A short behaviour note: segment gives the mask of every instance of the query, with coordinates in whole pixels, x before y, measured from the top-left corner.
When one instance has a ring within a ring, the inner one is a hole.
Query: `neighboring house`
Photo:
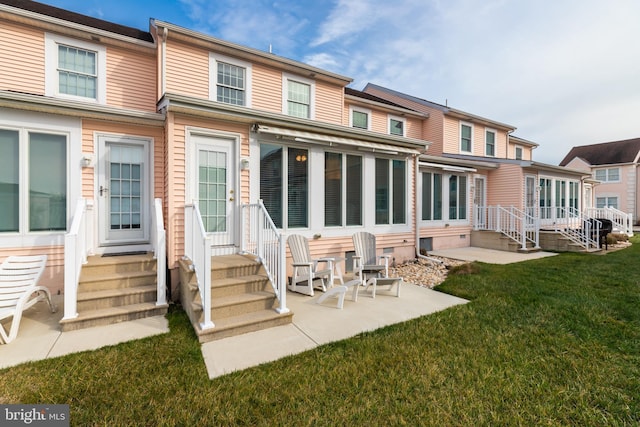
[[[622,211],[631,215],[634,224],[638,223],[640,219],[639,175],[638,170],[640,154],[640,138],[573,147],[560,163],[560,165],[580,170],[590,174],[597,183],[593,189],[593,207],[597,209],[612,208]]]
[[[432,143],[427,155],[421,156],[418,198],[421,211],[420,235],[425,249],[469,245],[471,230],[498,229],[496,216],[498,210],[506,209],[522,223],[535,221],[538,228],[553,228],[573,215],[573,211],[580,211],[583,205],[582,186],[587,174],[578,170],[533,162],[533,151],[539,144],[514,136],[515,127],[373,84],[368,84],[363,91],[428,115],[423,133]],[[516,240],[521,240],[524,233],[520,230]]]

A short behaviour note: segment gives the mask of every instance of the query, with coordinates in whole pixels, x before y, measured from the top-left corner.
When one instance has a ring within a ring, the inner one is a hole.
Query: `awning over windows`
[[[444,171],[455,172],[461,173],[464,172],[477,172],[477,169],[469,167],[457,166],[444,164],[434,163],[423,162],[419,162],[419,167],[432,168],[440,169]]]
[[[359,150],[384,154],[411,154],[420,155],[420,150],[405,147],[388,144],[377,143],[366,141],[314,133],[264,125],[257,125],[257,132],[260,133],[275,135],[295,141],[328,146],[332,147],[343,146],[353,147]]]

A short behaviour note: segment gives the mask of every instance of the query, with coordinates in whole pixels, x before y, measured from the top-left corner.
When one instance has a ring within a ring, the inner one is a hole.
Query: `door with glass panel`
[[[482,229],[486,228],[487,224],[486,190],[485,189],[486,185],[485,177],[475,177],[474,182],[474,195],[475,225],[476,229]]]
[[[231,246],[235,244],[234,217],[235,213],[234,209],[236,197],[234,181],[235,173],[233,169],[234,161],[233,141],[209,136],[192,135],[191,140],[193,144],[192,161],[195,167],[191,173],[195,172],[195,194],[205,230],[212,239],[212,246]]]
[[[148,141],[142,141],[101,137],[99,143],[98,203],[100,240],[101,246],[118,245],[136,243],[146,243],[149,239],[149,200],[150,195],[149,180]]]

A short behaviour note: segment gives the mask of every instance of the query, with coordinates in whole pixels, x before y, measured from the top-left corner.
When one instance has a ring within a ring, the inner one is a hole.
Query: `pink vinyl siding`
[[[428,227],[421,227],[420,232],[420,238],[432,238],[432,246],[434,250],[456,248],[469,246],[470,241],[471,225],[464,225],[458,226],[444,227],[440,226]]]
[[[451,153],[458,154],[460,151],[460,122],[458,119],[454,119],[450,117],[444,116],[443,137],[443,153]],[[472,141],[472,145],[476,143],[476,140]]]
[[[166,92],[192,96],[203,99],[209,99],[209,51],[198,47],[185,45],[169,38],[166,47]]]
[[[487,204],[492,206],[499,205],[507,207],[512,206],[522,210],[524,203],[524,176],[523,169],[518,165],[502,164],[499,169],[493,170],[489,172],[487,195]]]
[[[260,110],[278,113],[282,113],[282,72],[273,68],[258,64],[252,64],[252,107]]]
[[[156,61],[153,50],[146,55],[141,52],[114,47],[107,47],[107,104],[117,107],[154,112],[156,111]]]
[[[10,90],[44,96],[45,90],[44,32],[12,24],[5,21],[0,27],[0,90]]]
[[[322,122],[337,124],[342,124],[342,112],[344,103],[343,100],[343,95],[344,91],[343,87],[326,83],[321,81],[316,81],[315,94],[315,119]]]

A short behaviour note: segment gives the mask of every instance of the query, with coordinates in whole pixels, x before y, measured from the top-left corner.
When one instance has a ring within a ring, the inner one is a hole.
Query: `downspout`
[[[415,241],[415,250],[416,258],[431,261],[440,264],[445,264],[442,260],[431,257],[425,256],[420,253],[420,232],[419,223],[421,216],[421,210],[422,209],[418,210],[419,203],[418,202],[419,197],[418,196],[419,170],[419,155],[414,155],[414,178],[415,182],[414,189],[415,187],[414,196],[414,213],[415,221],[414,219]]]
[[[168,37],[168,28],[163,27],[162,32],[160,36],[161,40],[160,57],[160,65],[159,69],[160,75],[160,83],[159,91],[160,91],[158,99],[160,99],[165,95],[166,91],[166,44]]]

